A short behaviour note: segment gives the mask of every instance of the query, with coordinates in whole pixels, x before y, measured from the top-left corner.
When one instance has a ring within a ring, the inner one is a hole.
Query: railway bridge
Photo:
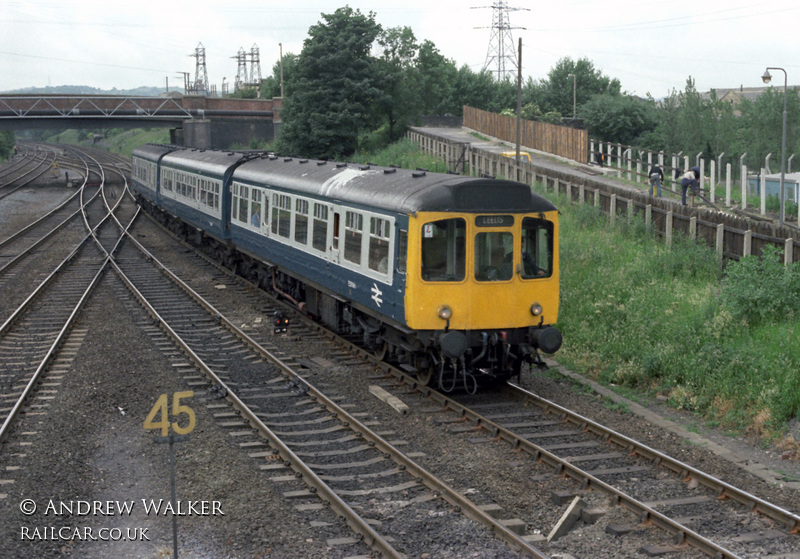
[[[59,129],[138,128],[153,127],[170,128],[171,143],[201,148],[225,149],[234,144],[249,144],[252,139],[272,141],[280,122],[281,98],[265,99],[243,99],[174,94],[154,97],[83,95],[0,95],[0,129],[24,130],[29,129]]]

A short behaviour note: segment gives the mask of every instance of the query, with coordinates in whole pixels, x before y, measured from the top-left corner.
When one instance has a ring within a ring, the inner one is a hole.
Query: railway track
[[[362,350],[334,337],[298,316],[292,317],[288,333],[273,332],[271,319],[276,311],[287,309],[185,248],[179,250],[148,222],[137,223],[127,241],[120,243],[120,228],[133,221],[136,209],[119,189],[105,192],[107,207],[118,203],[116,222],[102,208],[87,209],[86,226],[95,232],[81,250],[85,265],[98,270],[106,261],[157,319],[142,326],[206,407],[233,447],[248,454],[298,513],[306,515],[316,537],[326,539],[334,557],[361,555],[377,550],[384,556],[501,557],[625,557],[666,555],[670,557],[798,557],[798,513],[771,503],[513,385],[499,392],[445,398]],[[67,319],[34,321],[62,310],[34,311],[34,303],[9,322],[10,334],[0,328],[0,351],[20,364],[37,363],[60,379],[87,330],[69,328]],[[381,388],[402,399],[408,413],[402,415],[376,398],[367,388]],[[65,285],[59,295],[42,286],[45,297],[74,301],[93,292]],[[49,383],[40,383],[36,402],[19,405],[34,415],[52,395]],[[4,377],[13,392],[38,383],[33,379]],[[183,281],[155,267],[155,260],[163,260]],[[115,277],[106,274],[105,282],[113,284],[118,299],[124,298]],[[72,275],[75,264],[62,268],[58,276]],[[134,239],[147,245],[150,256],[135,247]],[[87,276],[73,283],[82,287],[94,281]],[[25,340],[25,354],[17,353]]]
[[[510,552],[504,541],[516,552],[535,557],[547,557],[505,523],[495,518],[433,474],[423,469],[399,449],[400,441],[391,442],[337,403],[336,386],[317,389],[298,372],[303,365],[280,357],[239,329],[216,308],[167,270],[151,265],[159,260],[126,244],[114,260],[115,270],[208,380],[191,373],[187,380],[205,391],[209,398],[224,397],[234,409],[222,404],[216,415],[222,427],[233,430],[232,435],[243,447],[256,449],[252,457],[268,462],[266,469],[277,471],[272,480],[289,486],[283,496],[298,500],[300,509],[312,511],[327,505],[346,520],[358,538],[333,539],[340,545],[361,545],[361,541],[388,557],[405,557],[428,553],[435,556],[468,554],[470,549],[479,549],[489,557],[501,557]],[[462,540],[460,553],[457,541],[430,538],[429,531],[442,532],[468,532],[471,536]],[[176,286],[165,284],[163,273],[169,275]],[[434,529],[436,525],[456,528]]]
[[[450,437],[467,438],[466,445],[493,446],[510,449],[537,470],[530,475],[537,482],[554,486],[547,498],[553,511],[551,519],[542,521],[538,511],[527,519],[524,512],[516,515],[528,527],[542,536],[550,536],[550,529],[561,521],[560,515],[575,500],[593,523],[604,516],[612,517],[606,524],[613,540],[632,540],[629,545],[648,555],[670,553],[674,556],[749,557],[765,556],[790,557],[800,544],[797,536],[798,514],[771,504],[710,475],[634,441],[513,386],[504,393],[449,399],[385,364],[374,361],[371,366],[387,371],[385,378],[371,377],[371,381],[409,401],[412,413],[430,418]],[[351,346],[345,353],[329,360],[355,369],[360,360],[372,359],[367,352]],[[295,326],[293,337],[298,340],[321,339],[327,335],[316,331],[313,326]],[[307,373],[325,358],[303,359]],[[338,376],[329,378],[331,386],[340,386]],[[644,527],[649,527],[650,538],[641,538]],[[261,313],[270,316],[275,308],[270,306]],[[628,516],[619,522],[620,510]],[[321,351],[332,356],[330,348]]]

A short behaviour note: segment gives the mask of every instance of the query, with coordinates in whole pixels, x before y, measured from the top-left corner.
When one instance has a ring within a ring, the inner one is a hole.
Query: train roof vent
[[[276,160],[279,158],[275,155],[270,155],[269,158],[271,160]]]
[[[395,173],[397,170],[397,168],[391,168],[387,169],[384,169],[383,172],[384,174],[388,174]]]
[[[293,158],[289,157],[283,159],[284,162],[289,162],[293,160]]]
[[[426,171],[422,170],[424,171],[418,171],[412,172],[412,177],[417,178],[423,177],[426,176]]]
[[[445,173],[451,175],[458,175],[460,174],[456,172],[451,170],[449,170]]]
[[[316,165],[317,164],[319,166],[326,165],[327,163],[327,161],[317,161]]]
[[[424,168],[420,168],[422,167],[416,169],[417,171],[428,172],[429,170]]]
[[[369,164],[367,165],[361,166],[360,165],[359,170],[363,171],[370,170],[370,166]]]
[[[336,166],[336,168],[340,168],[347,167],[347,163],[337,163]]]
[[[308,160],[307,159],[303,159],[298,161],[300,164],[304,164],[308,163]]]
[[[481,175],[481,178],[494,179],[495,179],[495,176],[493,175],[487,174],[485,173]]]

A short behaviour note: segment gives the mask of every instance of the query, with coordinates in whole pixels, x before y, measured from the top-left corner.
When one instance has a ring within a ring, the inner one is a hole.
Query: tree
[[[573,78],[569,77],[571,73],[576,76],[575,80],[576,104],[580,106],[594,96],[602,94],[616,96],[621,95],[621,86],[618,79],[611,79],[595,69],[592,62],[585,57],[575,62],[568,56],[559,60],[548,74],[548,79],[540,83],[542,99],[536,101],[545,112],[555,110],[562,114],[572,115],[573,103]]]
[[[421,114],[430,115],[461,114],[462,106],[454,101],[453,93],[458,77],[458,71],[453,61],[445,58],[431,41],[425,40],[419,48],[416,63],[416,67],[419,78],[419,86],[416,93],[420,106]]]
[[[593,96],[581,106],[577,115],[586,122],[592,136],[611,142],[632,145],[637,138],[646,132],[654,128],[656,116],[655,106],[653,100],[647,101],[628,95],[616,95],[607,93]]]
[[[273,74],[264,79],[261,86],[262,97],[268,99],[281,96],[281,61],[279,60],[273,66]],[[294,74],[298,59],[297,55],[290,53],[283,53],[283,64],[284,95],[288,97],[289,93],[287,86]]]
[[[279,140],[281,151],[312,157],[335,159],[348,156],[357,150],[359,132],[368,127],[370,112],[374,99],[380,95],[376,81],[374,60],[370,55],[370,50],[382,27],[375,22],[375,14],[371,11],[367,16],[347,6],[339,9],[333,14],[322,14],[323,21],[311,27],[289,85],[291,92],[286,101],[283,111],[284,125]]]
[[[377,109],[388,125],[388,142],[394,141],[396,128],[404,128],[410,118],[420,113],[416,97],[418,90],[418,72],[414,64],[419,46],[410,27],[398,27],[385,30],[378,36],[378,43],[383,49],[382,57],[377,60],[375,64],[379,78],[381,96],[376,98]]]

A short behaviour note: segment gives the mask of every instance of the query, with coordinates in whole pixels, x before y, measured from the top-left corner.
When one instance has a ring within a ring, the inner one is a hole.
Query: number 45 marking
[[[172,416],[176,417],[181,414],[188,414],[189,421],[187,427],[181,427],[177,421],[170,424],[168,410],[168,395],[164,394],[160,395],[154,406],[149,413],[143,424],[144,429],[148,430],[153,429],[161,429],[161,436],[167,437],[170,426],[178,435],[184,435],[190,433],[195,427],[196,421],[195,412],[189,407],[180,403],[181,399],[185,398],[189,398],[193,396],[193,391],[174,392],[172,402]],[[155,419],[160,412],[162,418],[156,422]]]

